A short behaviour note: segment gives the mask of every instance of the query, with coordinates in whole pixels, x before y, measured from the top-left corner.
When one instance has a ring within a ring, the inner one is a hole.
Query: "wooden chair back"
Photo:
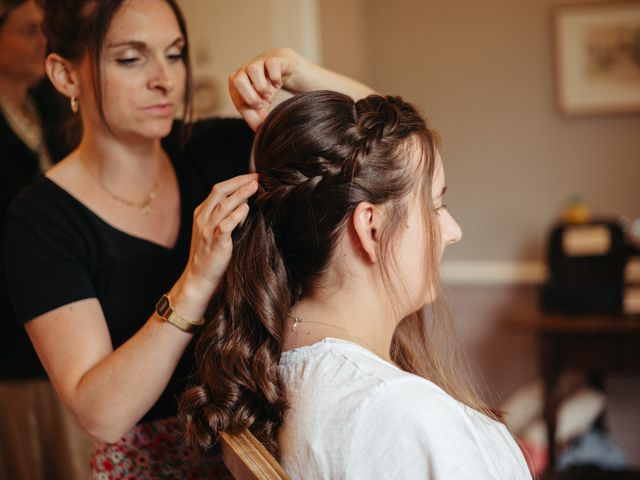
[[[288,476],[278,462],[256,438],[249,430],[246,429],[238,434],[232,435],[224,432],[220,433],[220,440],[223,460],[235,480],[289,480]]]

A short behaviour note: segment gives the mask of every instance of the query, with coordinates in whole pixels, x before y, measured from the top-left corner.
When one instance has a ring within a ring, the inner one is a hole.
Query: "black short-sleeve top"
[[[10,295],[18,320],[25,323],[37,316],[69,303],[88,298],[98,298],[104,313],[115,350],[140,329],[152,313],[160,296],[171,288],[184,268],[188,259],[194,210],[208,195],[213,184],[248,171],[253,134],[243,121],[234,119],[211,119],[193,123],[191,134],[186,142],[181,142],[178,122],[163,143],[175,169],[180,190],[181,208],[181,223],[175,247],[167,248],[123,232],[107,223],[50,179],[41,175],[14,201],[8,213],[5,237],[5,258]],[[175,415],[177,410],[177,398],[192,367],[192,351],[190,347],[180,362],[167,388],[158,401],[141,421],[149,421]]]

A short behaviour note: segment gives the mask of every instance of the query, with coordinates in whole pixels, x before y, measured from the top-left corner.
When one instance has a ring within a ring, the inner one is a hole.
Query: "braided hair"
[[[287,401],[277,371],[285,329],[291,307],[301,298],[318,286],[331,263],[338,240],[358,203],[367,202],[389,209],[388,220],[380,233],[381,263],[390,256],[387,247],[407,217],[409,195],[420,181],[426,205],[427,226],[430,242],[438,242],[439,235],[430,193],[438,141],[437,137],[414,107],[398,97],[373,95],[356,102],[346,95],[328,91],[316,91],[295,96],[279,105],[267,118],[255,140],[254,157],[260,180],[259,192],[249,201],[250,213],[236,235],[231,263],[211,304],[212,314],[196,345],[198,384],[189,388],[181,398],[181,410],[189,441],[205,449],[212,447],[220,431],[235,433],[247,427],[272,453],[277,453],[277,432],[282,423]],[[415,373],[425,373],[437,381],[437,375],[417,371],[422,364],[404,342],[422,341],[428,341],[423,319],[413,316],[401,322],[399,329],[412,334],[396,335],[401,345],[393,345],[391,354],[401,367]],[[416,147],[423,153],[419,167],[410,160]],[[437,246],[427,259],[427,265],[437,265]],[[437,283],[436,268],[431,272],[433,282]],[[431,354],[429,347],[419,351]]]

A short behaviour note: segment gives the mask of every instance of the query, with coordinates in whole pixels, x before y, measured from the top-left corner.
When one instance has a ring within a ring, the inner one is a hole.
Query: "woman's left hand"
[[[278,91],[282,88],[293,93],[297,93],[293,74],[311,66],[309,62],[290,48],[280,48],[267,51],[245,64],[230,75],[228,83],[231,97],[237,110],[253,130],[257,130],[270,110],[273,102]]]

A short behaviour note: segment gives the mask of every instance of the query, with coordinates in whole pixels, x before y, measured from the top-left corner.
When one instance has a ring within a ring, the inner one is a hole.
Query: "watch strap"
[[[180,315],[174,310],[170,295],[167,293],[162,296],[156,306],[156,312],[159,317],[183,331],[189,333],[191,333],[198,328],[205,324],[204,317],[197,321],[192,321]]]

